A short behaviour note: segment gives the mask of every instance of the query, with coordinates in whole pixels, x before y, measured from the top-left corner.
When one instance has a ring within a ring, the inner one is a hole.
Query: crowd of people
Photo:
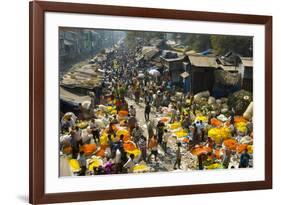
[[[212,110],[207,110],[200,105],[202,99],[198,100],[192,93],[183,94],[175,96],[177,92],[182,90],[173,85],[168,77],[164,74],[159,77],[150,76],[145,70],[141,70],[139,62],[134,59],[137,50],[130,50],[121,46],[108,56],[107,60],[99,64],[104,70],[104,80],[101,85],[88,94],[91,98],[90,106],[86,106],[80,103],[78,109],[65,113],[61,113],[60,146],[61,154],[72,160],[72,171],[78,175],[90,175],[113,174],[152,171],[160,162],[164,163],[166,158],[170,159],[169,164],[165,165],[167,170],[176,169],[186,170],[195,169],[202,170],[208,167],[223,168],[244,168],[253,166],[252,161],[253,128],[251,119],[243,120],[246,128],[242,131],[237,128],[237,118],[233,109],[223,114],[224,120],[216,120],[222,114],[220,105]],[[223,129],[227,129],[227,136],[211,137],[210,129]],[[186,153],[191,153],[195,166],[183,163],[186,159]],[[247,143],[239,143],[243,139],[248,139]],[[226,140],[232,140],[229,146]],[[237,157],[238,164],[233,163]],[[74,169],[76,162],[78,169]],[[230,146],[235,144],[235,149]],[[221,125],[216,126],[215,122]],[[146,62],[148,67],[150,62]]]

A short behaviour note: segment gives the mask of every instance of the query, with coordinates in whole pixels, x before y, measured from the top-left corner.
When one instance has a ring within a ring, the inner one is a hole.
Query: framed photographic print
[[[110,6],[85,4],[32,1],[30,5],[30,203],[49,203],[159,196],[264,189],[272,189],[272,16],[267,16],[146,8]]]

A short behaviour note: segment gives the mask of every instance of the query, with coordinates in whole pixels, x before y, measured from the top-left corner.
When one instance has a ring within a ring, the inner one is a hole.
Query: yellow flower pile
[[[188,135],[188,133],[182,129],[174,133],[176,136],[176,137],[180,138],[184,137]]]
[[[127,155],[134,154],[135,157],[139,156],[141,153],[141,151],[137,148],[133,150],[129,150],[125,151],[129,154]]]
[[[76,125],[81,129],[83,129],[87,127],[88,126],[88,122],[84,121],[80,122]]]
[[[196,119],[197,121],[208,122],[208,118],[205,116],[204,116],[200,115],[202,116],[197,116]]]
[[[133,171],[136,172],[145,172],[149,171],[149,167],[147,165],[143,164],[137,164],[139,165],[135,165],[133,168]]]
[[[107,146],[108,144],[108,136],[104,131],[100,137],[100,145]]]
[[[70,159],[69,162],[70,167],[73,172],[79,172],[81,170],[80,165],[78,161],[79,160],[74,159]]]
[[[93,157],[95,158],[92,158],[89,162],[88,170],[92,171],[93,169],[102,165],[102,160],[97,157]]]
[[[113,109],[114,110],[111,110],[110,114],[112,115],[116,115],[117,114],[117,110]]]
[[[221,144],[222,141],[231,137],[231,132],[229,128],[225,127],[220,127],[222,128],[211,128],[208,132],[208,136],[212,138],[217,144]]]
[[[181,127],[181,123],[180,122],[176,122],[169,125],[169,126],[171,130],[177,129]]]
[[[249,154],[253,154],[253,145],[248,145],[247,148]]]
[[[113,106],[107,106],[107,112],[112,115],[118,114],[117,113],[117,111],[115,107]]]
[[[132,141],[127,141],[123,144],[125,151],[126,151],[128,155],[133,154],[134,154],[135,157],[139,156],[141,153],[141,151],[137,148],[136,144]]]
[[[119,129],[116,133],[116,134],[119,138],[121,134],[122,135],[123,133],[124,136],[129,135],[130,135],[129,131],[125,129]]]
[[[244,133],[247,131],[247,124],[244,122],[237,122],[239,123],[235,123],[235,127],[239,132]]]
[[[206,169],[219,169],[223,168],[221,164],[219,163],[215,163],[213,164],[212,164],[208,166],[206,166]]]

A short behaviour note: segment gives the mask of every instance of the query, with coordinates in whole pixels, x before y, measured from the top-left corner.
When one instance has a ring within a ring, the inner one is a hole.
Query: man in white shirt
[[[123,167],[122,165],[121,152],[119,148],[117,148],[116,151],[114,161],[113,161],[116,167],[116,173],[115,171],[116,175],[118,173],[122,173],[122,167]]]

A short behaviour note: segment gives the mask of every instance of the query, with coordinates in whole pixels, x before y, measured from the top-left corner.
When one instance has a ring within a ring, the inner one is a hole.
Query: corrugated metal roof
[[[219,67],[226,71],[238,71],[239,69],[239,67],[238,66],[230,65],[220,65]]]
[[[250,57],[241,57],[242,64],[246,67],[253,67],[253,59]]]
[[[159,52],[159,49],[155,48],[157,47],[151,46],[144,46],[142,49],[142,55],[144,56],[145,60],[149,60]]]
[[[168,59],[170,58],[165,58],[162,56],[159,57],[161,58],[168,62],[180,61],[184,59],[184,56],[176,57],[178,58],[174,58]]]
[[[208,56],[194,55],[188,55],[188,57],[190,61],[190,62],[193,66],[200,67],[210,67],[217,68],[218,66],[217,62],[216,61],[216,57],[212,56]]]

